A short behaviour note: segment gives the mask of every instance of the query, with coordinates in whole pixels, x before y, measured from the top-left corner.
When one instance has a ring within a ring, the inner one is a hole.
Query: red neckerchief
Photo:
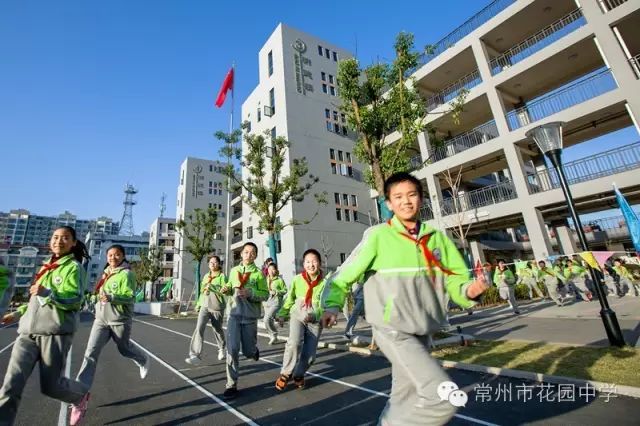
[[[241,273],[238,269],[237,274],[240,284],[239,288],[244,288],[244,287],[248,280],[251,274],[250,272],[245,273]]]
[[[304,307],[312,307],[312,300],[313,288],[318,285],[322,278],[322,271],[320,270],[315,280],[311,281],[311,280],[306,271],[302,271],[302,276],[308,286],[305,296]]]
[[[54,270],[60,266],[57,262],[60,258],[56,258],[55,256],[51,258],[49,263],[45,263],[41,268],[39,272],[37,273],[35,277],[32,285],[37,285],[39,279],[48,272]]]
[[[438,267],[441,271],[447,275],[453,275],[454,273],[443,265],[439,260],[435,258],[432,251],[428,248],[428,244],[431,234],[426,234],[417,239],[407,233],[399,232],[400,235],[413,242],[418,244],[424,257],[427,269],[432,280],[434,282],[435,278],[434,267]],[[392,227],[391,219],[388,219],[387,224]],[[418,235],[418,232],[414,230],[414,235]]]
[[[100,280],[97,284],[95,289],[95,293],[99,293],[99,292],[101,288],[106,282],[106,281],[114,275],[115,275],[116,272],[109,272],[108,274],[105,272]]]

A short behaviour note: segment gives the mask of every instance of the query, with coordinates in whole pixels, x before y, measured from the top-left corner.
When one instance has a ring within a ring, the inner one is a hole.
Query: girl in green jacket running
[[[284,296],[287,294],[287,288],[283,279],[280,277],[277,265],[272,262],[267,267],[267,273],[266,278],[269,291],[269,298],[264,303],[264,316],[263,320],[266,328],[270,336],[269,345],[277,344],[277,330],[275,322],[276,316],[282,305]]]
[[[28,378],[33,371],[36,363],[40,364],[40,387],[42,393],[52,398],[71,404],[77,404],[88,399],[88,387],[77,381],[64,377],[64,369],[77,325],[86,279],[85,271],[81,264],[84,259],[89,259],[85,245],[76,239],[75,229],[66,226],[55,229],[50,241],[51,258],[44,264],[36,275],[29,290],[31,297],[27,305],[21,306],[16,312],[3,316],[2,324],[8,324],[20,319],[18,330],[18,337],[15,341],[0,393],[0,421],[12,425],[15,420],[19,403]]]
[[[640,296],[640,282],[636,279],[633,276],[624,265],[621,259],[615,259],[613,268],[619,277],[619,285],[621,289],[625,286],[629,287],[629,292],[634,292],[636,297]]]

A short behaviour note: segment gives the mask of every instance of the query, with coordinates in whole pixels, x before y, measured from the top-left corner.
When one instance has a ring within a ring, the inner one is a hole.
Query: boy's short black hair
[[[423,198],[423,188],[420,180],[411,174],[407,172],[398,172],[388,177],[384,183],[384,193],[385,199],[389,200],[389,194],[392,187],[399,183],[408,181],[414,184],[418,192],[421,199]]]
[[[255,243],[251,242],[247,242],[243,244],[242,249],[243,251],[245,247],[249,246],[253,247],[254,250],[257,256],[258,250],[257,245]]]

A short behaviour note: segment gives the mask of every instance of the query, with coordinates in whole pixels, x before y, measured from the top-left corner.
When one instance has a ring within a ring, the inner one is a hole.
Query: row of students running
[[[277,315],[279,323],[289,318],[290,334],[285,350],[283,366],[276,382],[276,389],[284,390],[291,379],[298,388],[304,387],[304,375],[315,358],[317,343],[323,328],[333,327],[353,283],[363,280],[364,304],[377,343],[391,363],[393,389],[378,423],[384,425],[407,424],[444,424],[453,416],[456,407],[438,396],[438,385],[450,379],[429,353],[429,335],[439,330],[445,321],[444,292],[448,293],[452,301],[464,309],[471,308],[489,285],[483,276],[471,278],[461,255],[451,240],[442,232],[420,221],[418,217],[423,195],[421,182],[409,173],[397,173],[385,180],[384,191],[387,205],[394,215],[388,222],[368,228],[360,243],[334,275],[328,278],[322,273],[320,254],[314,250],[308,250],[303,254],[304,272],[295,277]],[[37,360],[42,361],[43,393],[73,404],[85,413],[89,389],[85,382],[62,378],[62,368],[76,328],[85,276],[79,263],[87,252],[68,228],[54,232],[54,238],[64,237],[64,247],[52,244],[54,256],[43,269],[30,291],[33,296],[20,323],[19,334],[0,395],[0,418],[13,422],[25,382]],[[241,348],[245,357],[258,360],[260,355],[257,346],[257,320],[260,316],[260,304],[277,294],[255,264],[257,246],[247,242],[242,249],[242,263],[233,269],[219,293],[228,296],[229,310],[226,338],[227,383],[224,397],[229,399],[237,396],[239,353]],[[49,319],[42,324],[35,320],[38,309],[51,309],[47,313]],[[202,345],[195,343],[190,350],[197,358]],[[193,336],[202,342],[199,326]],[[203,294],[209,296],[217,290],[210,287]],[[63,265],[64,268],[53,269],[54,264]],[[58,312],[69,313],[60,317]]]
[[[39,364],[41,390],[43,394],[72,405],[70,425],[78,425],[85,415],[98,359],[102,349],[111,338],[115,341],[121,354],[133,360],[139,366],[141,379],[148,373],[149,358],[131,344],[130,340],[133,306],[133,294],[136,284],[125,258],[124,249],[120,246],[113,246],[107,250],[108,263],[103,276],[97,286],[99,300],[82,365],[75,380],[64,377],[63,372],[67,356],[77,329],[87,275],[81,263],[89,258],[85,245],[76,239],[75,229],[64,225],[54,231],[49,247],[52,255],[37,273],[29,290],[30,298],[28,303],[19,307],[16,312],[2,316],[2,324],[10,324],[19,320],[18,337],[15,341],[0,393],[0,424],[13,425],[25,385],[35,366]]]

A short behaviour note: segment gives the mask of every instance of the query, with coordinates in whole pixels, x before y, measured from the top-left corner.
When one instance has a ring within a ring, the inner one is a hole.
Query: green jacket
[[[613,268],[618,275],[622,278],[626,279],[630,281],[635,281],[634,277],[633,276],[628,270],[625,266],[621,265],[619,266],[613,266]]]
[[[272,280],[268,275],[266,279],[269,292],[269,297],[265,304],[268,306],[280,306],[282,303],[284,297],[287,293],[287,287],[283,279],[279,276]]]
[[[493,282],[496,287],[513,286],[516,282],[515,276],[511,270],[507,268],[503,271],[500,271],[497,266],[494,272]]]
[[[564,277],[554,268],[547,266],[545,268],[537,270],[537,277],[538,281],[543,282],[548,285],[553,285],[558,283],[558,279],[564,281]]]
[[[535,278],[537,274],[536,273],[532,268],[526,267],[527,268],[522,268],[517,271],[517,274],[521,281],[522,280],[523,280],[531,278]]]
[[[586,278],[587,274],[587,273],[586,269],[581,266],[579,266],[574,264],[570,267],[571,268],[567,267],[564,269],[564,273],[565,279],[569,280],[578,279],[582,279]]]
[[[116,325],[123,324],[132,320],[133,316],[133,306],[135,302],[135,297],[136,281],[135,274],[131,271],[128,263],[124,262],[119,266],[113,269],[109,266],[104,270],[103,277],[108,277],[100,289],[98,294],[104,294],[108,297],[108,302],[103,303],[98,299],[96,305],[95,316],[96,320],[111,325]]]
[[[304,306],[306,294],[309,286],[301,274],[296,275],[291,283],[290,289],[285,298],[282,307],[278,313],[278,316],[286,319],[291,316],[303,322],[310,313],[314,316],[314,322],[319,320],[322,313],[322,308],[321,299],[326,283],[326,277],[323,277],[321,281],[313,288],[312,294],[311,307]]]
[[[199,307],[203,307],[211,311],[224,311],[226,304],[225,296],[221,293],[227,282],[225,274],[220,271],[215,278],[210,270],[202,279],[200,289],[200,294],[196,306]],[[207,290],[210,294],[206,294]]]
[[[266,280],[260,269],[253,263],[247,266],[241,265],[236,266],[231,269],[227,285],[225,287],[232,287],[233,293],[229,300],[230,308],[229,315],[234,316],[253,321],[261,317],[261,302],[267,300],[269,294],[267,286]],[[249,277],[244,287],[250,291],[249,297],[245,299],[238,297],[237,290],[240,286],[240,274],[249,273]]]
[[[81,308],[84,289],[86,285],[86,273],[80,263],[75,260],[73,254],[69,254],[54,262],[59,265],[56,269],[48,271],[40,277],[37,283],[48,290],[46,296],[32,296],[27,304],[23,305],[17,310],[22,314],[17,332],[21,334],[48,335],[56,335],[73,334],[77,327],[78,312]]]
[[[408,234],[399,219],[393,217],[389,222],[371,227],[364,232],[363,239],[326,285],[322,309],[336,313],[342,308],[346,296],[352,285],[364,275],[364,296],[368,322],[375,326],[393,329],[410,334],[423,335],[439,330],[445,321],[444,290],[448,292],[453,302],[464,308],[469,308],[476,303],[466,297],[466,290],[471,281],[467,267],[461,255],[451,240],[444,234],[425,223],[421,224],[417,240]],[[439,264],[426,265],[424,243]]]

